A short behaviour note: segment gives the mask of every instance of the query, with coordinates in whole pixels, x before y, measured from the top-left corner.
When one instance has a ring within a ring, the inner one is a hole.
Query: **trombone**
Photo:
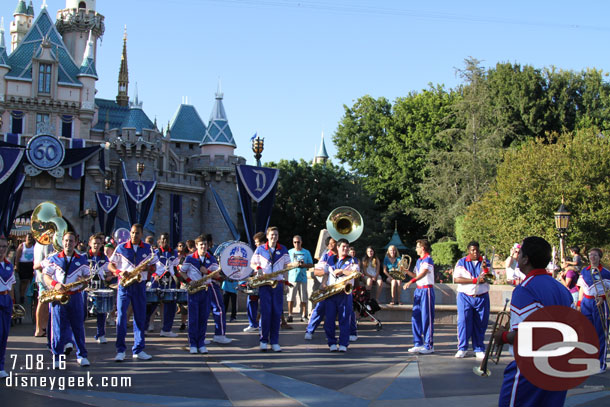
[[[506,298],[503,310],[497,315],[488,345],[486,349],[485,357],[481,362],[480,366],[473,367],[473,372],[477,375],[483,377],[487,377],[491,375],[491,371],[487,368],[489,360],[493,361],[495,365],[498,364],[503,348],[504,344],[497,341],[494,339],[495,334],[500,327],[508,328],[510,321],[510,314],[507,310],[507,307],[510,300]]]

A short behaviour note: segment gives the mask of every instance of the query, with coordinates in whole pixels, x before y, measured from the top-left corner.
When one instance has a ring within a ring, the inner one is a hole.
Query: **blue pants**
[[[258,296],[248,295],[247,300],[247,315],[250,327],[258,328],[259,326],[257,318],[259,298]]]
[[[205,346],[205,338],[209,314],[210,312],[210,294],[205,289],[194,294],[188,294],[188,332],[189,346],[199,348]]]
[[[13,304],[12,299],[10,295],[6,294],[7,295],[0,295],[0,370],[4,370],[5,356],[9,332],[10,328]]]
[[[457,298],[458,319],[457,323],[458,335],[458,350],[468,351],[468,344],[471,337],[473,346],[475,352],[485,352],[485,347],[484,338],[488,323],[490,308],[489,295],[486,293],[477,297],[472,297],[460,292]]]
[[[595,304],[595,299],[583,298],[581,304],[581,311],[585,317],[591,321],[595,328],[598,335],[600,352],[599,350],[600,369],[606,369],[606,360],[607,354],[606,339],[604,331],[608,329],[608,325],[602,323],[597,306]],[[608,307],[604,301],[604,320],[607,321],[608,313]]]
[[[326,300],[322,300],[316,304],[312,311],[306,330],[307,333],[313,334],[322,321],[325,315],[326,309],[325,304]]]
[[[83,303],[83,297],[81,293],[76,293],[70,296],[70,301],[65,305],[61,305],[56,303],[51,306],[51,318],[52,322],[51,335],[51,349],[54,355],[63,354],[65,345],[74,339],[77,350],[77,357],[82,358],[87,358],[87,351],[85,345],[85,333],[83,319],[84,308]]]
[[[346,305],[348,308],[348,314],[350,319],[349,324],[349,329],[350,327],[349,334],[351,336],[356,336],[358,335],[357,328],[357,321],[355,313],[353,309],[353,294],[349,293],[348,298],[346,300]]]
[[[425,346],[426,349],[433,349],[434,318],[435,306],[435,294],[433,288],[416,288],[414,294],[412,316],[412,332],[415,346]]]
[[[329,346],[337,343],[335,332],[335,320],[338,314],[339,326],[339,345],[347,347],[349,345],[350,327],[350,314],[347,304],[348,294],[340,293],[326,299],[325,310],[326,308],[324,328]]]
[[[538,388],[529,382],[521,373],[517,366],[515,361],[511,361],[504,372],[504,378],[501,389],[499,399],[499,407],[520,406],[563,406],[565,402],[567,391],[549,391]]]
[[[95,337],[95,339],[97,339],[102,336],[105,336],[105,325],[107,317],[107,313],[104,313],[98,312],[96,318],[97,316],[97,329]]]
[[[224,305],[224,301],[221,288],[218,284],[212,283],[208,289],[208,294],[210,297],[210,301],[215,324],[215,336],[222,336],[226,334],[226,318]]]
[[[279,282],[275,288],[268,285],[260,287],[259,292],[261,318],[260,322],[261,326],[260,342],[273,344],[279,344],[279,334],[281,318],[283,312],[284,284]]]
[[[163,303],[162,331],[167,332],[171,331],[172,329],[177,308],[177,304],[174,300],[174,302]],[[146,311],[146,330],[148,330],[150,322],[152,316],[156,310],[158,305],[156,302],[152,304],[147,304]],[[155,289],[159,288],[159,283],[154,281],[151,285],[151,288]],[[176,288],[176,284],[172,279],[168,287],[172,289]]]
[[[134,344],[132,348],[133,354],[137,354],[144,350],[145,346],[146,300],[146,282],[143,281],[127,287],[119,285],[117,303],[117,329],[116,348],[118,353],[123,353],[126,349],[126,345],[125,341],[127,330],[127,310],[130,303],[132,304],[134,324],[133,323],[134,339]]]

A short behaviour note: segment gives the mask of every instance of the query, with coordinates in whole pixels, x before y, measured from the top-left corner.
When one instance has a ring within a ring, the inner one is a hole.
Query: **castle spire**
[[[0,19],[0,66],[9,67],[8,62],[8,57],[6,49],[4,34],[4,19],[2,16]]]
[[[129,80],[128,75],[127,52],[126,48],[127,38],[127,30],[126,25],[124,29],[123,44],[123,49],[121,59],[120,69],[118,81],[118,94],[116,98],[117,103],[121,106],[128,106],[129,104],[128,88]]]
[[[93,36],[92,31],[89,31],[89,36],[87,44],[85,50],[82,63],[80,68],[79,75],[94,77],[96,79],[98,78],[95,66],[94,55],[93,51],[94,47]]]
[[[325,147],[324,136],[323,130],[322,132],[320,149],[314,159],[314,164],[321,163],[325,163],[328,161],[329,157]]]

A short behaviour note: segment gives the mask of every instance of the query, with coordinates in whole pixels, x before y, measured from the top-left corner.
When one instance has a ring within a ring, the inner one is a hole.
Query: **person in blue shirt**
[[[383,271],[387,278],[386,282],[387,281],[390,286],[391,290],[391,300],[390,305],[401,305],[400,299],[401,295],[401,281],[395,279],[390,276],[390,271],[398,269],[398,264],[401,256],[397,249],[395,245],[390,245],[387,250],[387,252],[383,262]]]
[[[546,240],[540,237],[532,236],[523,240],[517,261],[520,269],[526,276],[522,283],[516,287],[512,293],[510,310],[510,330],[508,331],[501,327],[496,332],[494,338],[500,344],[504,343],[513,344],[520,324],[531,314],[541,308],[555,305],[571,307],[572,303],[572,297],[568,289],[548,274],[545,268],[551,259],[551,246]],[[504,371],[504,377],[499,399],[499,406],[564,406],[567,391],[550,391],[541,389],[535,386],[522,375],[514,359]]]
[[[288,311],[288,316],[287,321],[292,323],[293,319],[292,314],[297,295],[298,294],[300,298],[300,320],[304,321],[307,317],[308,310],[307,309],[308,296],[307,287],[307,269],[313,267],[313,259],[309,251],[302,247],[302,237],[296,234],[293,238],[293,248],[288,251],[291,262],[302,262],[304,266],[289,271],[288,280],[291,285],[288,289],[287,299]]]
[[[4,236],[0,236],[0,380],[9,376],[4,369],[5,358],[5,354],[10,327],[13,307],[15,301],[14,286],[16,280],[13,266],[5,257],[8,250],[8,241]]]
[[[237,312],[237,308],[236,304],[237,300],[237,292],[238,282],[234,280],[226,279],[223,282],[221,287],[224,293],[223,294],[225,314],[225,321],[228,310],[229,303],[231,303],[231,309],[230,320],[231,322],[236,320]]]

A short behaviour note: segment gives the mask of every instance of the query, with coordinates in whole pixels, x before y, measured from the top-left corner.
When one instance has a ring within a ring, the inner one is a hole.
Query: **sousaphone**
[[[345,239],[349,241],[350,243],[357,240],[362,234],[364,226],[363,219],[359,212],[353,208],[346,206],[342,206],[331,211],[326,221],[326,227],[331,237],[336,240]]]
[[[31,229],[34,239],[39,243],[43,245],[53,244],[53,246],[59,253],[63,248],[63,236],[68,230],[68,226],[65,220],[63,219],[62,214],[58,206],[52,202],[46,201],[38,205],[34,210],[31,216]]]

